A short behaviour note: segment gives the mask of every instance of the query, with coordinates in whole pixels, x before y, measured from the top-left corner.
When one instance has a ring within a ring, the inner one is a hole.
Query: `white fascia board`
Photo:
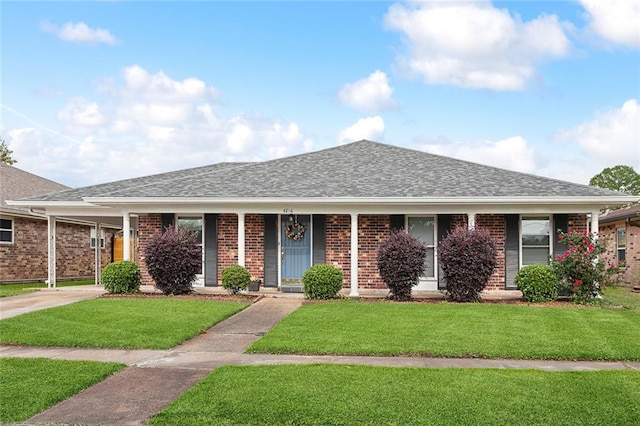
[[[212,198],[190,197],[181,198],[153,197],[146,198],[142,197],[131,198],[123,197],[87,197],[82,200],[93,205],[111,206],[144,205],[169,205],[173,204],[186,205],[270,205],[274,204],[309,205],[382,205],[506,205],[528,205],[532,204],[545,205],[563,204],[568,205],[619,205],[638,201],[638,196],[601,196],[557,197],[539,196],[531,197],[392,197],[363,198],[357,197],[284,197],[264,198],[260,197],[248,198],[239,197],[227,198]]]

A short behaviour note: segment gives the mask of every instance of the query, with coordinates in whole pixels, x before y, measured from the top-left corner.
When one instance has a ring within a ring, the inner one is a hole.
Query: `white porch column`
[[[245,266],[245,212],[239,212],[238,215],[238,265]]]
[[[591,213],[591,232],[594,237],[594,239],[598,240],[599,224],[599,216],[600,212],[596,210]]]
[[[127,261],[131,261],[131,241],[130,236],[131,232],[130,217],[130,213],[126,211],[123,215],[123,260]]]
[[[475,228],[475,224],[476,214],[474,213],[467,213],[468,223],[468,228],[469,230],[473,230]]]
[[[359,296],[358,289],[358,213],[351,213],[351,241],[350,278],[350,284],[351,290],[349,296],[351,297],[355,297]]]
[[[96,241],[94,253],[95,280],[95,285],[99,285],[101,282],[101,249],[102,251],[101,244],[101,228],[100,223],[96,222],[95,225],[96,238],[95,241]]]
[[[48,288],[56,287],[56,216],[47,216],[48,222],[48,277],[47,284]]]

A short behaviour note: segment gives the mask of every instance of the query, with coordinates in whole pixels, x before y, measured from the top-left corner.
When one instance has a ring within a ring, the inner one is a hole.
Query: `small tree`
[[[224,269],[221,276],[222,280],[222,286],[234,294],[238,293],[242,290],[246,290],[251,281],[251,276],[248,270],[244,267],[240,265],[233,265]]]
[[[446,284],[446,293],[449,300],[459,302],[470,302],[477,301],[480,293],[486,286],[495,269],[497,263],[496,259],[497,251],[495,243],[492,239],[488,230],[478,228],[470,230],[463,227],[456,227],[438,246],[439,258]]]
[[[158,232],[150,239],[144,253],[147,270],[155,282],[155,286],[165,294],[190,294],[193,290],[192,285],[201,269],[202,257],[202,252],[198,242],[197,234],[185,228],[168,227],[164,233]]]
[[[606,250],[605,243],[586,231],[566,233],[559,231],[559,239],[567,244],[568,248],[563,255],[558,255],[552,262],[552,266],[561,282],[562,287],[572,295],[577,303],[584,304],[592,302],[602,287],[612,283],[615,275],[619,272],[623,264],[619,262],[608,265],[600,257]]]
[[[10,165],[14,165],[17,161],[12,158],[11,155],[13,153],[12,149],[11,151],[3,138],[0,138],[0,162]]]
[[[389,289],[389,298],[394,300],[403,301],[410,300],[412,287],[418,284],[418,280],[424,269],[427,251],[427,248],[417,239],[409,234],[404,230],[393,230],[389,238],[382,242],[378,250],[377,259],[378,269],[382,279]]]

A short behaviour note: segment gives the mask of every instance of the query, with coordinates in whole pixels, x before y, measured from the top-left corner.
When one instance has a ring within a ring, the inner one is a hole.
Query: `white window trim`
[[[405,215],[404,225],[404,229],[409,233],[409,228],[408,223],[410,217],[433,218],[434,224],[434,241],[433,245],[426,245],[427,248],[434,248],[434,277],[420,277],[419,280],[421,282],[429,282],[438,281],[438,274],[439,270],[438,255],[437,244],[438,246],[438,215],[425,213],[426,214],[415,214]]]
[[[90,230],[90,248],[95,250],[96,246],[96,227],[91,227]],[[104,250],[106,246],[106,235],[105,230],[101,228],[100,237],[100,246],[101,250]]]
[[[616,259],[617,261],[621,261],[620,256],[619,257],[620,251],[624,251],[625,255],[625,260],[621,260],[626,262],[626,228],[624,227],[616,227]],[[621,247],[620,245],[619,236],[619,231],[623,230],[625,234],[625,245]]]
[[[205,265],[205,225],[204,214],[193,213],[191,214],[186,213],[174,214],[174,221],[176,229],[179,229],[179,218],[193,218],[202,220],[202,236],[201,253],[201,257],[202,273],[196,275],[196,280],[193,285],[195,287],[204,287]]]
[[[554,230],[553,215],[547,215],[525,214],[521,214],[519,220],[519,268],[523,268],[523,246],[522,241],[523,233],[522,227],[523,217],[532,218],[548,219],[549,223],[549,256],[553,255],[554,235]]]
[[[13,218],[5,217],[1,217],[2,220],[6,220],[10,221],[11,225],[11,229],[4,228],[0,228],[0,230],[5,231],[9,231],[11,236],[10,241],[0,241],[0,244],[5,245],[13,245],[15,240],[15,222]]]

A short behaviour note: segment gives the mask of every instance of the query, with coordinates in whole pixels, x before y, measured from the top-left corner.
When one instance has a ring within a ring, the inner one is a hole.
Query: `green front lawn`
[[[38,346],[85,347],[147,349],[168,349],[196,335],[248,306],[247,302],[231,302],[163,297],[149,297],[147,298],[101,298],[84,301],[60,307],[33,312],[0,321],[0,342],[7,343]]]
[[[630,309],[640,310],[640,293],[632,292],[630,287],[607,287],[602,291],[602,295],[605,304],[621,306]]]
[[[495,304],[407,303],[336,301],[304,305],[282,321],[262,338],[249,347],[249,352],[260,353],[335,354],[384,355],[534,359],[621,360],[640,360],[640,312],[633,310],[574,307],[569,308]]]
[[[21,422],[65,399],[80,392],[125,367],[124,364],[79,361],[54,360],[39,358],[30,359],[14,358],[0,358],[0,422]]]
[[[401,425],[418,424],[441,425],[574,425],[579,424],[602,425],[625,425],[640,424],[640,372],[623,371],[575,372],[547,372],[528,370],[464,369],[420,369],[335,365],[285,366],[223,367],[216,370],[151,420],[149,425],[201,425],[205,424],[228,425]]]
[[[30,293],[36,291],[35,289],[42,288],[47,288],[47,284],[35,282],[36,283],[0,284],[0,297],[5,297],[17,295]],[[57,287],[75,286],[82,285],[92,285],[96,282],[93,280],[80,280],[78,281],[69,281],[57,282]]]

